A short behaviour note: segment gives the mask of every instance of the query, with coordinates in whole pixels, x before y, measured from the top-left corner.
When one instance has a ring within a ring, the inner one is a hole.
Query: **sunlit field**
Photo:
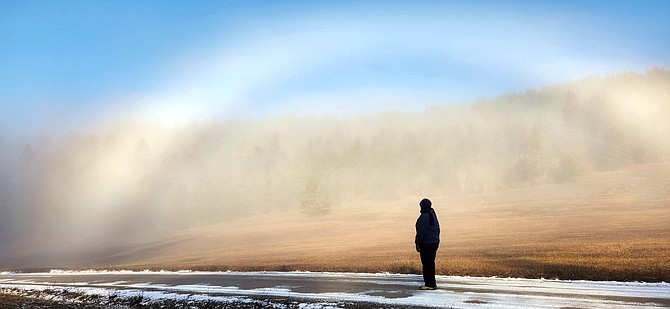
[[[670,253],[670,164],[655,165],[651,164],[616,172],[599,173],[566,185],[549,185],[486,195],[476,194],[436,197],[434,202],[442,227],[442,242],[438,255],[437,267],[440,274],[455,275],[574,279],[670,281],[670,266],[667,258]],[[269,270],[295,270],[420,273],[420,263],[412,242],[414,218],[418,211],[417,201],[409,198],[401,201],[368,203],[341,209],[317,220],[294,213],[272,214],[185,232],[175,238],[163,239],[159,248],[146,244],[133,247],[144,248],[122,256],[129,261],[113,267],[138,269]],[[264,222],[260,228],[256,222]]]

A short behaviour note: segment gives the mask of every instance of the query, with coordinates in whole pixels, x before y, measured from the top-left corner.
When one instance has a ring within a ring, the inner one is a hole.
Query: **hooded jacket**
[[[440,229],[439,222],[435,213],[434,209],[429,206],[425,207],[421,206],[421,214],[418,218],[415,226],[416,230],[415,245],[423,244],[439,244],[440,240]]]

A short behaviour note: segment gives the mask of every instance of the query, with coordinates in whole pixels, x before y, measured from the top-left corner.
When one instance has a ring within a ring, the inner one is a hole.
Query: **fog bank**
[[[602,77],[593,77],[535,90],[453,106],[436,106],[417,113],[389,113],[343,118],[289,116],[255,120],[214,120],[170,126],[155,123],[127,122],[77,135],[23,139],[0,134],[0,262],[18,252],[43,252],[36,259],[46,264],[53,260],[49,253],[52,249],[65,247],[69,253],[88,252],[98,247],[118,245],[149,237],[170,235],[176,231],[217,223],[266,212],[301,210],[302,215],[316,217],[330,211],[351,210],[361,201],[385,201],[411,196],[419,197],[467,192],[477,194],[552,183],[570,182],[588,173],[623,169],[631,165],[670,161],[670,71],[653,69],[643,74],[625,73]]]

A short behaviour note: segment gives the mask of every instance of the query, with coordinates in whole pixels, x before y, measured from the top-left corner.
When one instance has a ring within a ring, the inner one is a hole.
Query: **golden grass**
[[[650,165],[627,171],[598,174],[567,185],[552,185],[490,194],[486,196],[467,194],[439,196],[432,198],[442,226],[442,242],[438,252],[437,269],[439,274],[456,275],[634,281],[670,281],[670,175],[667,165]],[[179,240],[157,249],[141,251],[115,267],[140,269],[149,268],[217,270],[293,270],[420,273],[420,261],[413,244],[414,227],[420,196],[389,202],[368,202],[336,207],[328,216],[308,219],[297,212],[274,213],[188,231],[178,236]]]

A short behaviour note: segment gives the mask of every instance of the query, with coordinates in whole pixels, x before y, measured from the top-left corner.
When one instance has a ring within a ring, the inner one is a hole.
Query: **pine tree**
[[[326,214],[329,210],[330,205],[326,198],[316,177],[311,177],[306,181],[305,189],[302,195],[301,204],[301,208],[304,213],[310,216],[321,216]]]

